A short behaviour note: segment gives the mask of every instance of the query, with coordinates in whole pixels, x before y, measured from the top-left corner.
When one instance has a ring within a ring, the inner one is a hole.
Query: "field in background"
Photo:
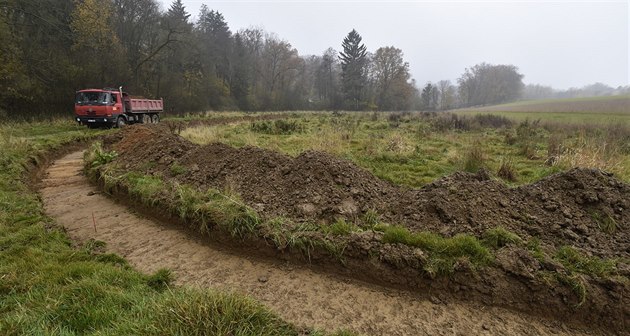
[[[256,146],[279,151],[295,156],[307,150],[320,150],[348,159],[379,177],[397,184],[413,187],[420,187],[438,178],[460,170],[474,172],[483,167],[512,184],[530,183],[548,175],[577,166],[599,168],[616,173],[622,179],[630,182],[630,125],[611,124],[599,125],[544,123],[533,121],[513,121],[502,116],[476,115],[467,117],[446,113],[429,114],[421,113],[359,113],[318,113],[299,114],[293,119],[215,126],[198,126],[183,130],[181,135],[198,144],[205,144],[218,141],[234,146]]]
[[[614,96],[581,98],[559,99],[524,101],[498,105],[456,110],[455,112],[461,115],[466,115],[485,114],[490,113],[519,120],[536,120],[553,121],[575,123],[605,123],[618,122],[630,124],[630,96],[626,95],[622,96]]]

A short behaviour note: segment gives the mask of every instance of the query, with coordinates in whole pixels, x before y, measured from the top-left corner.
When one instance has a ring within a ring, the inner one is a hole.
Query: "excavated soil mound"
[[[628,277],[628,266],[622,262],[630,257],[630,186],[599,170],[575,169],[548,177],[536,183],[512,189],[499,181],[490,179],[485,171],[476,174],[456,173],[438,180],[420,189],[400,187],[379,179],[369,172],[347,161],[322,152],[308,151],[294,158],[277,152],[254,147],[234,148],[220,143],[198,146],[172,133],[165,127],[132,126],[107,140],[120,155],[119,161],[128,168],[162,176],[203,188],[209,187],[234,190],[250,205],[267,217],[282,216],[298,221],[332,221],[339,217],[355,219],[371,209],[376,211],[384,221],[405,226],[415,231],[431,231],[450,236],[460,233],[469,233],[480,237],[487,229],[502,226],[524,238],[537,237],[544,246],[556,247],[570,245],[596,256],[621,258],[620,272]],[[186,168],[184,173],[174,174],[171,167],[175,163]]]
[[[382,243],[382,233],[368,230],[346,236],[327,238],[340,240],[343,245],[344,268],[339,270],[367,280],[428,293],[441,292],[458,299],[482,302],[488,305],[508,306],[521,311],[625,331],[630,310],[628,303],[630,199],[630,186],[599,170],[575,169],[548,177],[534,184],[513,188],[491,178],[485,170],[476,174],[454,173],[419,189],[396,186],[347,161],[322,152],[308,151],[294,158],[274,151],[254,147],[234,148],[220,143],[198,146],[172,133],[173,128],[157,125],[133,125],[104,140],[104,144],[120,153],[114,164],[120,168],[142,172],[200,188],[215,188],[236,192],[264,218],[283,216],[294,222],[330,222],[342,217],[359,223],[366,212],[374,209],[386,223],[402,225],[413,231],[437,232],[447,237],[462,233],[483,237],[488,229],[503,227],[517,234],[527,242],[537,239],[547,255],[541,260],[519,244],[509,244],[494,251],[494,263],[480,271],[474,270],[465,259],[457,261],[450,277],[430,279],[422,266],[427,260],[424,251],[407,245]],[[604,278],[586,272],[574,273],[565,266],[552,257],[562,245],[577,248],[582,255],[617,259],[617,268],[613,276]],[[324,266],[336,261],[311,250],[308,255]],[[252,240],[253,248],[266,248],[268,242]]]

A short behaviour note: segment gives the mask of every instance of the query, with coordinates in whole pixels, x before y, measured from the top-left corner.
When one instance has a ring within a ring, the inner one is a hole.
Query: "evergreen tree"
[[[342,85],[344,94],[347,101],[355,110],[359,110],[362,97],[363,90],[366,85],[367,79],[367,47],[362,43],[362,38],[357,31],[353,29],[344,39],[342,43],[343,51],[340,52],[340,56],[342,71]]]

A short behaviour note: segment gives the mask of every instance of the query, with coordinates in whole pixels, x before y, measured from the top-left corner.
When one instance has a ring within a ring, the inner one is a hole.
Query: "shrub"
[[[511,127],[513,124],[512,120],[508,119],[507,117],[491,114],[477,114],[472,117],[473,122],[477,125],[482,128],[492,128]]]
[[[273,135],[289,135],[295,133],[299,133],[304,132],[305,129],[304,126],[296,121],[290,121],[282,119],[280,119],[273,121],[268,121],[254,122],[250,125],[250,129],[254,132]]]

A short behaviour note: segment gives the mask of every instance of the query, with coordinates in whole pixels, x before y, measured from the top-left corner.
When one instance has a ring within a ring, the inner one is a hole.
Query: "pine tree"
[[[339,57],[341,61],[342,71],[342,81],[343,91],[346,99],[354,109],[358,110],[360,106],[363,90],[367,82],[367,49],[365,45],[361,43],[362,39],[358,32],[353,29],[344,39],[342,43],[343,50]]]

